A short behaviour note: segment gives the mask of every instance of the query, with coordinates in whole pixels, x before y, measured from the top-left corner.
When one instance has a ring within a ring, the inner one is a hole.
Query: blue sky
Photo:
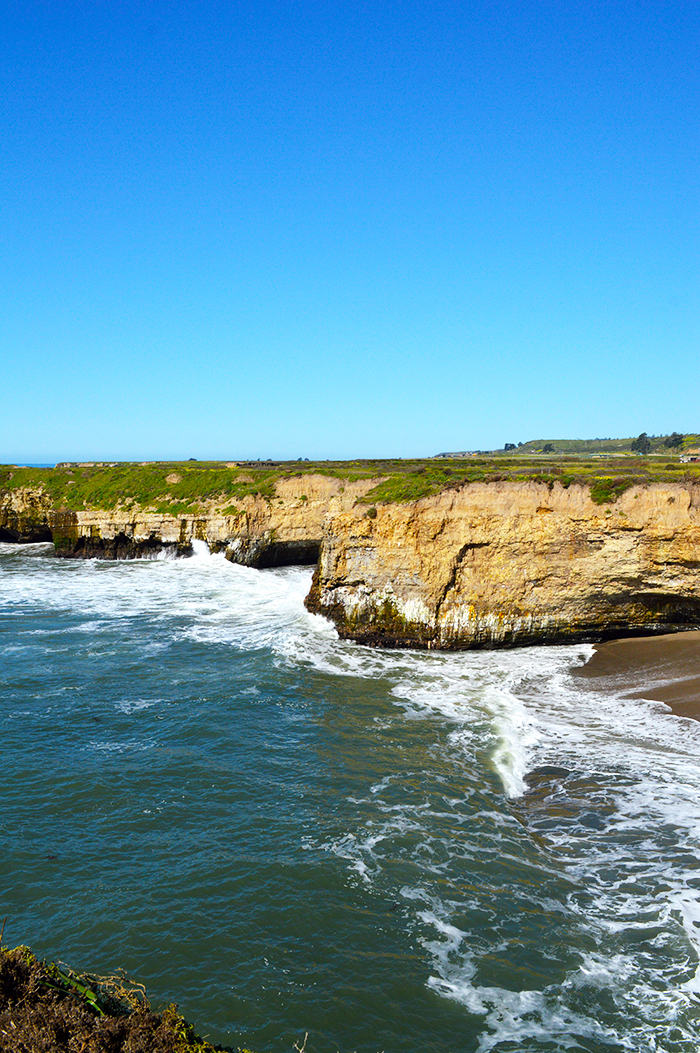
[[[698,430],[700,110],[700,9],[696,3],[632,2],[353,3],[121,0],[0,3],[0,211],[2,220],[0,362],[4,386],[0,462],[92,459],[422,456],[446,450],[485,449],[538,437],[591,437]]]

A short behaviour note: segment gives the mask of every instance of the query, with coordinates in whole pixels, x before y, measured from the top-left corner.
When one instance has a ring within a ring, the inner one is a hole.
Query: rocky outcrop
[[[630,488],[612,505],[594,505],[587,487],[529,482],[478,483],[409,504],[380,506],[368,512],[360,506],[328,517],[318,566],[306,606],[333,619],[342,637],[377,645],[453,649],[570,641],[660,631],[700,624],[700,491],[673,484]]]
[[[128,558],[167,549],[187,555],[198,538],[236,562],[261,567],[295,563],[317,563],[307,607],[332,619],[343,637],[381,646],[449,649],[522,645],[657,632],[700,625],[700,487],[672,483],[631,487],[612,504],[595,505],[587,487],[533,482],[472,483],[409,503],[369,507],[360,500],[378,480],[348,481],[318,474],[278,480],[274,497],[243,497],[234,513],[213,503],[195,515],[169,515],[127,504],[112,511],[57,509],[42,490],[12,490],[0,495],[0,540],[54,540],[58,556]]]
[[[27,542],[53,541],[53,535],[49,521],[52,505],[50,497],[41,490],[27,489],[16,489],[4,493],[0,492],[0,541]]]
[[[349,481],[321,475],[306,475],[278,480],[274,497],[251,496],[240,499],[233,513],[213,500],[197,514],[172,515],[136,506],[128,502],[112,510],[55,508],[48,494],[42,490],[18,489],[0,493],[0,540],[28,542],[53,540],[57,555],[66,558],[91,558],[124,559],[146,556],[164,550],[180,555],[191,555],[193,539],[205,541],[212,551],[224,551],[233,562],[261,567],[295,564],[313,564],[317,562],[326,517],[350,509],[378,480]]]

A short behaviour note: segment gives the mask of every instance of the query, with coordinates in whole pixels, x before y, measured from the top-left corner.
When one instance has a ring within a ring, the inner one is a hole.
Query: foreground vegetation
[[[700,463],[682,463],[679,448],[643,456],[628,452],[623,456],[558,452],[543,454],[527,452],[522,447],[513,451],[453,458],[443,456],[428,459],[222,463],[201,461],[98,464],[65,464],[50,468],[0,466],[0,494],[22,487],[44,491],[55,508],[75,510],[90,509],[138,508],[175,515],[204,513],[215,509],[229,515],[237,515],[240,501],[251,494],[272,501],[279,480],[318,474],[333,477],[343,482],[365,479],[377,481],[362,500],[369,505],[390,502],[407,502],[475,482],[516,481],[532,480],[565,486],[576,484],[589,485],[594,502],[609,503],[632,485],[659,482],[700,483]]]
[[[200,1038],[172,1004],[159,1012],[153,1011],[142,986],[127,980],[122,976],[102,977],[80,973],[38,960],[27,947],[21,946],[11,950],[0,948],[0,1052],[5,1053],[214,1053],[225,1049]]]

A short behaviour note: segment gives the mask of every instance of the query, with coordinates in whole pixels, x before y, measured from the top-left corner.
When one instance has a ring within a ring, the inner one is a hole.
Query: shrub
[[[627,489],[634,485],[635,481],[634,477],[621,478],[599,477],[594,479],[590,486],[590,491],[591,497],[594,503],[600,505],[615,502],[620,495]]]

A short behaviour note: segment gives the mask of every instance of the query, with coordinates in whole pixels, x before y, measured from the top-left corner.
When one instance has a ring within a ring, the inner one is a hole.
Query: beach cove
[[[596,646],[594,655],[580,671],[581,677],[589,677],[595,682],[606,681],[609,688],[621,688],[629,697],[661,702],[669,707],[675,715],[700,721],[700,632],[692,631],[653,638],[635,638],[605,642]]]

